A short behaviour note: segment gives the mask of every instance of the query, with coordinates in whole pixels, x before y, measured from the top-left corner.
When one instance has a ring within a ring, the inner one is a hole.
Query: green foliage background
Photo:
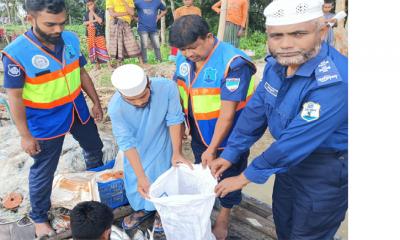
[[[265,6],[269,4],[272,0],[250,0],[249,23],[248,36],[240,39],[240,48],[250,50],[255,53],[254,59],[264,58],[266,51],[266,38],[263,11]],[[86,57],[88,56],[87,52],[85,31],[85,27],[82,25],[83,17],[86,11],[85,0],[66,0],[69,17],[69,23],[66,27],[66,29],[77,33],[81,41],[81,51]],[[195,0],[195,5],[201,8],[203,17],[207,20],[213,33],[217,35],[219,19],[219,15],[211,10],[211,6],[218,1],[214,0]],[[8,35],[13,35],[23,33],[26,29],[21,24],[15,24],[13,25],[4,25],[0,27],[5,27]],[[168,11],[166,18],[166,24],[168,28],[173,22],[173,17],[171,9],[171,4],[170,0],[165,1]],[[162,51],[163,61],[168,61],[170,50],[168,46],[162,46],[161,51]],[[149,63],[155,63],[154,51],[148,51]],[[105,0],[95,0],[98,7],[105,9]],[[182,0],[174,1],[175,9],[183,5]],[[137,62],[137,59],[131,59],[127,62]],[[133,31],[136,36],[139,40],[135,27]],[[0,48],[5,46],[4,42],[0,44]],[[17,0],[15,2],[23,2]],[[89,69],[91,66],[89,63]]]

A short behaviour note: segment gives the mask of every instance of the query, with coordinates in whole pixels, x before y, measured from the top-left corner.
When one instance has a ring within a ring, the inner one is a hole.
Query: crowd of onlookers
[[[148,62],[147,51],[150,42],[158,62],[162,61],[160,46],[160,39],[157,24],[160,19],[167,14],[167,9],[164,3],[160,0],[106,0],[106,11],[108,11],[110,18],[108,30],[109,31],[108,48],[106,42],[105,11],[97,7],[94,0],[86,0],[87,11],[84,17],[84,24],[87,29],[86,33],[87,37],[88,54],[91,61],[99,69],[101,63],[107,63],[110,68],[109,59],[117,59],[117,65],[121,65],[122,61],[127,58],[138,58],[139,64],[145,64]],[[249,5],[247,0],[228,0],[227,14],[226,19],[227,23],[224,37],[224,41],[228,42],[238,48],[239,42],[239,38],[244,35]],[[186,15],[197,15],[201,16],[201,12],[200,8],[196,7],[193,0],[183,0],[183,6],[178,8],[173,12],[174,20]],[[221,6],[221,1],[219,1],[212,6],[212,10],[219,14]],[[135,38],[132,29],[132,25],[137,26],[137,30],[140,40],[140,45]],[[171,48],[171,57],[175,56],[177,52],[177,48]]]

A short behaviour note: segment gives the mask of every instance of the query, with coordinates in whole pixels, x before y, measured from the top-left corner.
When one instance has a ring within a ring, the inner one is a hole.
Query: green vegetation
[[[240,49],[250,50],[256,53],[255,54],[254,59],[264,58],[266,51],[265,42],[266,44],[266,36],[264,32],[258,31],[248,33],[248,38],[244,37],[240,40]],[[84,55],[88,58],[88,54],[86,42],[86,31],[85,26],[81,25],[67,25],[65,29],[77,33],[81,41],[81,50]],[[26,30],[24,26],[18,25],[6,25],[5,27],[6,31],[9,36],[22,33]],[[170,53],[170,48],[167,46],[162,46],[161,50],[163,58],[163,62],[168,61],[168,57]],[[155,59],[154,50],[148,50],[148,55],[149,63],[152,64],[156,63]],[[135,58],[126,60],[125,63],[136,63],[139,61]],[[133,31],[136,38],[139,42],[139,37],[135,28]],[[92,66],[87,66],[90,68]]]
[[[245,37],[241,38],[240,41],[240,48],[245,50],[248,49],[254,51],[255,53],[254,57],[251,57],[255,60],[256,59],[264,58],[266,54],[266,35],[264,32],[256,31],[250,34],[249,34],[247,38]]]
[[[257,59],[264,58],[266,53],[266,36],[264,32],[258,31],[253,32],[249,32],[248,37],[243,37],[240,41],[240,48],[244,50],[251,50],[256,54],[252,57],[255,61]],[[86,41],[86,31],[84,25],[67,25],[66,30],[72,31],[76,33],[79,37],[81,42],[81,50],[84,55],[88,61],[88,53]],[[11,36],[22,33],[27,30],[23,26],[19,25],[8,25],[4,27],[6,28],[7,35]],[[170,54],[170,47],[166,45],[161,46],[161,51],[163,59],[162,62],[167,62]],[[156,64],[155,55],[153,50],[148,50],[148,64]],[[108,81],[110,76],[106,74],[102,74],[100,78],[100,85],[102,85]],[[124,62],[125,64],[132,63],[139,63],[137,58],[125,59]],[[89,71],[94,67],[89,61],[85,68]],[[139,41],[139,37],[137,33],[136,29],[132,30],[135,34],[137,40]],[[2,85],[3,79],[3,74],[0,74],[0,85]],[[0,43],[0,48],[6,44],[0,42]]]

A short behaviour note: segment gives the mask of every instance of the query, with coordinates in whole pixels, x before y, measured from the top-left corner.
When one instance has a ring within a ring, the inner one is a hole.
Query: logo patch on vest
[[[188,63],[184,63],[182,64],[181,64],[179,68],[179,72],[181,76],[185,77],[189,74],[190,66]]]
[[[217,79],[217,70],[215,68],[211,68],[209,67],[204,70],[205,74],[204,72],[204,78],[203,78],[205,82],[210,83],[215,82]]]
[[[320,106],[318,103],[312,102],[307,102],[303,104],[303,108],[301,114],[302,119],[306,120],[304,121],[310,122],[319,119],[320,115]]]
[[[233,92],[238,89],[238,88],[240,84],[240,78],[227,78],[226,81],[226,87],[229,91]]]
[[[45,56],[41,55],[36,55],[32,58],[32,62],[33,66],[39,69],[47,69],[45,68],[49,67],[50,63],[48,59]]]
[[[75,58],[76,54],[75,50],[74,49],[71,45],[65,45],[65,49],[66,53],[68,59],[72,59]]]
[[[9,64],[8,67],[8,75],[12,76],[13,77],[17,77],[21,75],[21,71],[19,67],[15,64]]]

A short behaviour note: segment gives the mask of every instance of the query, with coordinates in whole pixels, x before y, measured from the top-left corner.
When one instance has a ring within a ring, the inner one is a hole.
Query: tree
[[[83,0],[77,0],[79,1],[73,0],[67,0],[65,1],[69,19],[69,24],[81,24],[83,20],[83,17],[85,13],[86,9],[86,7]]]

